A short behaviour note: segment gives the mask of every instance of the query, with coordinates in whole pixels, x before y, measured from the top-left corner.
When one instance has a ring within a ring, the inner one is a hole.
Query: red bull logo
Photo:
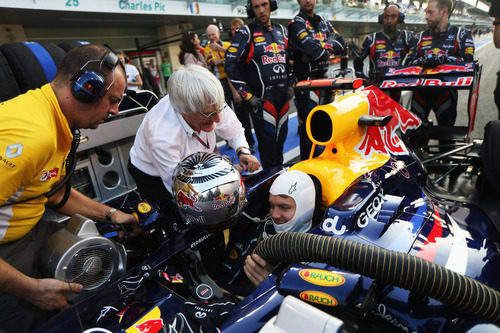
[[[329,306],[336,306],[338,305],[338,301],[332,296],[328,294],[322,292],[311,290],[309,291],[304,291],[299,294],[299,297],[305,301],[319,304]]]
[[[232,205],[235,201],[235,197],[227,194],[221,194],[215,199],[215,203],[212,203],[212,207],[214,210],[221,209],[228,206]]]
[[[381,54],[380,57],[390,59],[398,58],[400,57],[400,53],[399,52],[395,52],[391,50],[392,51],[388,51]]]
[[[137,330],[138,332],[143,333],[156,333],[160,331],[163,327],[163,319],[159,318],[160,319],[150,319],[140,324],[134,326]]]
[[[272,43],[264,48],[265,53],[266,52],[270,52],[276,54],[280,53],[285,51],[285,48],[282,46],[278,44],[273,42],[274,43]]]
[[[401,75],[418,75],[422,72],[422,67],[416,66],[410,66],[412,67],[394,68],[389,68],[386,74],[386,75],[390,76]]]
[[[196,195],[190,196],[189,196],[185,193],[183,191],[179,191],[177,195],[177,203],[184,209],[185,209],[189,208],[199,212],[202,210],[194,204],[198,202],[198,198]]]
[[[421,120],[415,115],[407,110],[390,98],[379,98],[385,95],[377,88],[373,86],[363,89],[370,103],[369,115],[384,116],[391,115],[393,116],[389,123],[384,127],[368,126],[362,140],[354,149],[363,156],[369,158],[375,153],[382,154],[388,156],[391,154],[398,155],[406,154],[407,150],[397,134],[399,128],[404,134],[410,129],[415,129],[421,126]]]
[[[427,55],[447,55],[447,52],[442,50],[438,48],[433,48],[435,49],[429,50],[424,54]]]
[[[345,279],[342,275],[338,274],[332,272],[319,269],[304,269],[299,271],[299,276],[304,280],[312,284],[331,287],[341,285],[345,283]]]
[[[433,69],[432,69],[432,74],[433,74],[438,73],[440,74],[454,72],[473,72],[474,70],[474,64],[472,63],[467,63],[463,65],[447,64],[443,64],[438,66]],[[430,74],[431,74],[431,73],[427,72],[425,73]]]

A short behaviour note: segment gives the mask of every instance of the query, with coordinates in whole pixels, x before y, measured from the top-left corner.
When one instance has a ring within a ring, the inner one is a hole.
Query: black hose
[[[475,280],[423,259],[404,253],[397,252],[374,246],[359,243],[336,237],[324,236],[305,233],[285,232],[271,237],[259,243],[255,250],[258,255],[269,261],[295,263],[304,261],[313,262],[322,262],[338,268],[343,269],[373,278],[380,282],[389,284],[429,296],[447,305],[464,314],[480,316],[500,326],[500,293],[493,289]]]

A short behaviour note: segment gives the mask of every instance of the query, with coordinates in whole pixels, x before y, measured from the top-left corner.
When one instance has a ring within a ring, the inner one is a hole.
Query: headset
[[[384,12],[380,13],[378,17],[378,22],[379,24],[383,24],[383,18],[385,10],[388,6],[392,5],[396,6],[399,10],[399,14],[397,24],[404,24],[405,14],[401,11],[401,7],[396,3],[387,3],[385,7],[384,8]]]
[[[108,51],[98,60],[88,60],[71,79],[71,91],[73,96],[80,102],[89,104],[97,101],[105,95],[114,82],[114,70],[118,64],[122,65],[117,55],[112,52]],[[105,77],[101,71],[103,65],[104,65],[111,69],[112,75],[112,81],[106,88],[105,83]],[[94,63],[99,61],[99,71],[87,69],[85,69],[89,63]]]
[[[252,7],[252,0],[248,0],[246,7],[247,15],[248,18],[255,18],[255,14]],[[273,11],[277,10],[278,6],[277,4],[277,0],[269,0],[270,2],[271,11]]]

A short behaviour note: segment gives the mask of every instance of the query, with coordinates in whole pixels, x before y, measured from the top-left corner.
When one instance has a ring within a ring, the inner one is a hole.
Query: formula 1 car
[[[215,305],[229,305],[213,319],[211,327],[199,326],[195,331],[248,332],[299,332],[307,331],[350,332],[474,332],[499,331],[500,319],[500,238],[498,232],[498,218],[493,209],[486,213],[480,206],[484,198],[474,187],[475,197],[454,194],[444,185],[438,187],[430,180],[423,161],[405,145],[404,133],[420,126],[421,120],[373,86],[337,98],[334,102],[313,108],[307,120],[307,133],[315,145],[324,147],[321,155],[289,166],[272,168],[244,178],[247,202],[242,216],[232,228],[255,227],[269,212],[267,200],[269,186],[279,173],[291,169],[304,171],[316,180],[318,197],[313,228],[307,233],[281,233],[261,242],[254,251],[271,262],[280,263],[271,275],[245,298],[227,300],[228,293],[237,294],[228,283],[223,290],[211,276],[197,249],[216,234],[186,227],[175,212],[168,214],[152,209],[132,193],[115,206],[133,206],[148,236],[119,239],[113,226],[97,224],[80,216],[73,217],[49,247],[46,262],[55,277],[84,284],[86,290],[74,299],[72,307],[50,319],[36,332],[168,332],[189,331],[187,326],[178,326],[182,316],[200,320],[214,312],[197,310]],[[359,86],[359,81],[351,79],[303,81],[298,89],[351,89]],[[460,177],[467,177],[481,167],[481,155],[477,153],[462,159],[471,167],[461,170]],[[499,125],[489,138],[500,138]],[[497,202],[499,197],[490,192],[486,197]],[[459,185],[456,174],[447,184]],[[452,177],[443,172],[442,178]]]

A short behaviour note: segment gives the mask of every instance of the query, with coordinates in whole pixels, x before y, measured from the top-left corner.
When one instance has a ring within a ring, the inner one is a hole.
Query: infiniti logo
[[[274,72],[279,74],[280,73],[284,73],[285,71],[285,65],[281,64],[278,64],[274,66],[273,69]]]

